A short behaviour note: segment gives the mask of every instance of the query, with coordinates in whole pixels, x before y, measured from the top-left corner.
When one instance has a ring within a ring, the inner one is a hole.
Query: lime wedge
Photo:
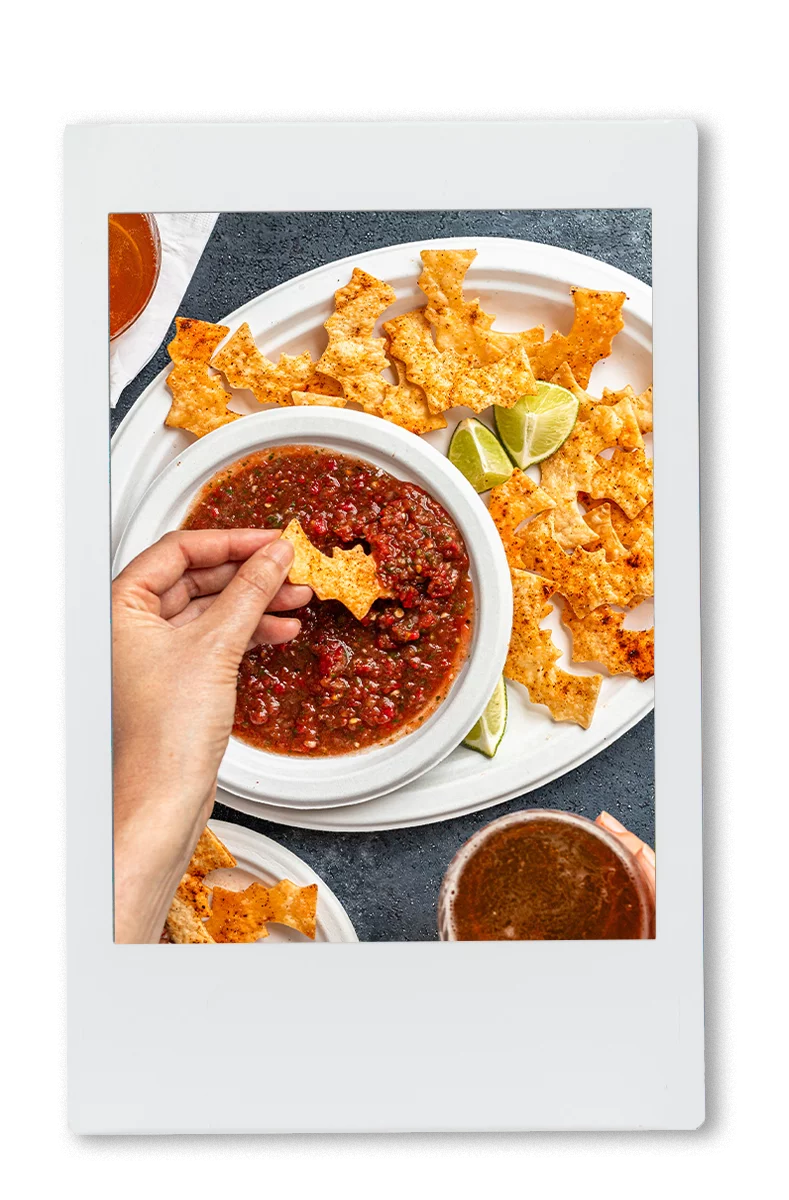
[[[506,728],[508,708],[506,686],[503,677],[499,681],[494,692],[483,714],[464,740],[462,744],[491,758],[495,755],[503,737]]]
[[[513,468],[507,454],[493,431],[476,418],[468,418],[459,423],[454,432],[448,450],[449,459],[479,493],[483,492],[506,481],[512,473]]]
[[[572,431],[578,414],[579,401],[570,391],[556,385],[539,382],[536,395],[522,397],[512,408],[506,409],[494,406],[496,428],[500,438],[511,458],[522,469],[542,461],[557,451]]]

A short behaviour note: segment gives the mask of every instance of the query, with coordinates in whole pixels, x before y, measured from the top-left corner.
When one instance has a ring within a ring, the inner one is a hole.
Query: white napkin
[[[149,361],[160,345],[185,293],[217,218],[218,213],[155,213],[155,217],[160,233],[162,252],[161,270],[153,296],[143,313],[129,329],[110,344],[110,405],[114,408],[125,387]]]

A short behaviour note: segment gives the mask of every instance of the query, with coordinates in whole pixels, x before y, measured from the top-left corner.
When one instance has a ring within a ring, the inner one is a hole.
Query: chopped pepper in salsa
[[[340,602],[316,600],[296,612],[303,625],[295,640],[279,646],[261,645],[246,653],[239,669],[234,735],[268,752],[306,756],[345,754],[396,739],[422,723],[444,698],[467,652],[472,627],[473,597],[467,552],[459,531],[443,507],[419,486],[397,479],[369,463],[312,446],[284,446],[249,455],[218,474],[204,488],[185,521],[184,528],[283,528],[295,519],[322,553],[359,544],[374,557],[382,585],[394,598],[377,600],[363,620],[357,620]]]

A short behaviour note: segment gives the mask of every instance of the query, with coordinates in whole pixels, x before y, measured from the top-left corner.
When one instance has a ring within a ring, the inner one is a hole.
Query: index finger
[[[115,582],[141,587],[158,597],[175,584],[187,570],[219,566],[225,563],[246,561],[254,552],[280,537],[280,530],[233,529],[227,530],[181,530],[166,534],[157,542],[139,555],[120,572]]]

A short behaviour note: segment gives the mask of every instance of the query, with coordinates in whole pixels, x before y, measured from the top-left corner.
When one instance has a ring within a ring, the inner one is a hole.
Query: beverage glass
[[[109,249],[109,321],[111,342],[132,326],[145,309],[154,292],[161,268],[161,243],[159,231],[154,215],[147,213],[110,213],[108,227]]]
[[[579,815],[556,810],[534,809],[507,815],[482,828],[462,846],[450,864],[439,891],[438,922],[440,940],[582,940],[655,937],[655,901],[653,891],[632,854],[613,834]]]

